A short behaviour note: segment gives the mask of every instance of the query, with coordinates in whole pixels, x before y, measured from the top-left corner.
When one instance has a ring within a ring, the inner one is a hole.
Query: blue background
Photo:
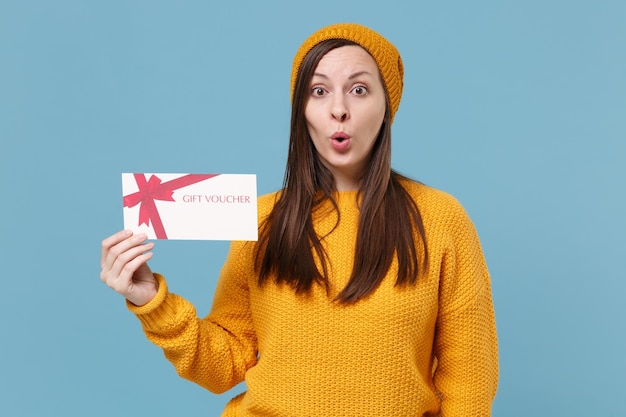
[[[492,275],[500,342],[501,376],[494,416],[626,416],[626,321],[624,315],[626,236],[626,1],[329,1],[299,2],[127,1],[0,1],[0,195],[3,213],[0,228],[2,283],[0,301],[0,416],[131,416],[157,415],[216,416],[236,391],[218,397],[178,377],[158,349],[145,340],[137,320],[125,309],[123,299],[99,281],[100,240],[122,227],[120,172],[213,172],[258,174],[259,193],[274,191],[282,185],[289,123],[289,78],[292,58],[301,42],[318,27],[341,21],[360,22],[386,35],[402,52],[406,70],[404,95],[394,126],[394,166],[402,172],[455,195],[465,205],[479,231]],[[215,282],[227,248],[226,242],[157,242],[152,268],[167,275],[171,289],[193,301],[201,315],[209,311]]]

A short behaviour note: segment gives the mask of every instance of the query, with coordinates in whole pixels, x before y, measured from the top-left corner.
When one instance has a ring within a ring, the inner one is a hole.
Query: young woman
[[[397,49],[379,34],[358,24],[339,24],[323,28],[306,40],[297,53],[293,65],[291,131],[284,189],[259,199],[260,238],[258,242],[233,242],[219,279],[210,315],[200,319],[190,302],[169,292],[164,277],[152,273],[147,265],[153,245],[145,235],[122,231],[102,241],[102,281],[125,297],[129,309],[137,315],[148,338],[161,348],[180,374],[218,394],[245,380],[248,390],[230,401],[223,416],[441,416],[450,417],[489,416],[498,378],[497,340],[489,276],[475,228],[459,203],[447,194],[401,176],[391,169],[391,125],[402,94],[403,64]]]

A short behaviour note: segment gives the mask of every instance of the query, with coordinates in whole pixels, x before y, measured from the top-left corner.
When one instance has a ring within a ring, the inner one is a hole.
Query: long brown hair
[[[313,47],[302,62],[295,85],[292,104],[290,140],[283,188],[268,218],[262,223],[256,255],[256,265],[259,275],[258,282],[261,286],[273,275],[277,284],[285,283],[293,287],[296,293],[308,293],[314,284],[320,284],[328,290],[328,276],[327,257],[320,238],[314,230],[312,211],[324,201],[330,201],[337,213],[339,223],[339,209],[332,195],[336,190],[331,172],[322,164],[309,135],[304,114],[313,74],[320,60],[329,50],[356,43],[342,39],[332,39],[324,41]],[[395,256],[398,261],[398,273],[396,285],[415,284],[421,268],[425,268],[428,261],[425,231],[418,207],[401,184],[402,176],[391,169],[391,122],[389,101],[387,97],[387,108],[384,120],[372,150],[368,167],[360,182],[359,195],[360,199],[358,228],[352,273],[347,285],[336,297],[336,301],[346,304],[354,303],[374,292],[384,278]],[[321,262],[321,271],[316,267],[314,253]],[[422,244],[415,240],[415,229]]]

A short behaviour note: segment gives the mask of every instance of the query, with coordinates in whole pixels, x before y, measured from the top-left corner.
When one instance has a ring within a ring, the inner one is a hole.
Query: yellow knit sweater
[[[142,307],[128,306],[138,317],[148,338],[162,349],[180,375],[214,392],[224,392],[245,379],[248,391],[232,399],[222,416],[322,416],[327,417],[360,416],[384,417],[419,416],[465,417],[490,415],[498,377],[497,342],[489,276],[477,235],[469,218],[457,201],[447,194],[412,182],[405,185],[420,207],[426,231],[430,260],[428,273],[413,286],[395,287],[395,262],[387,277],[370,297],[348,307],[331,301],[345,285],[351,272],[358,216],[355,192],[339,193],[337,198],[342,218],[339,225],[323,242],[330,259],[331,295],[317,286],[309,296],[296,296],[290,288],[270,283],[259,289],[253,266],[254,242],[233,242],[220,276],[210,315],[199,319],[194,307],[187,300],[168,292],[164,277],[157,275],[160,285],[156,298]],[[315,227],[322,235],[335,224],[336,215],[321,209],[314,217]],[[272,194],[259,199],[260,219],[269,213],[276,197]]]

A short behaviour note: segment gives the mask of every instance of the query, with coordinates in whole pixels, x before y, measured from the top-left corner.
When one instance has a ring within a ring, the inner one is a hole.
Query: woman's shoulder
[[[470,219],[465,209],[456,197],[447,192],[419,182],[409,179],[402,179],[401,183],[405,189],[413,199],[417,205],[420,212],[426,223],[450,225],[452,223],[461,222],[465,222]]]
[[[451,194],[447,192],[408,178],[402,178],[400,182],[405,189],[418,205],[420,209],[427,209],[431,207],[439,209],[443,207],[458,208],[462,208],[458,199]]]
[[[264,219],[269,215],[273,208],[280,195],[280,191],[276,191],[269,193],[265,194],[258,197],[257,202],[258,211],[259,219]]]

